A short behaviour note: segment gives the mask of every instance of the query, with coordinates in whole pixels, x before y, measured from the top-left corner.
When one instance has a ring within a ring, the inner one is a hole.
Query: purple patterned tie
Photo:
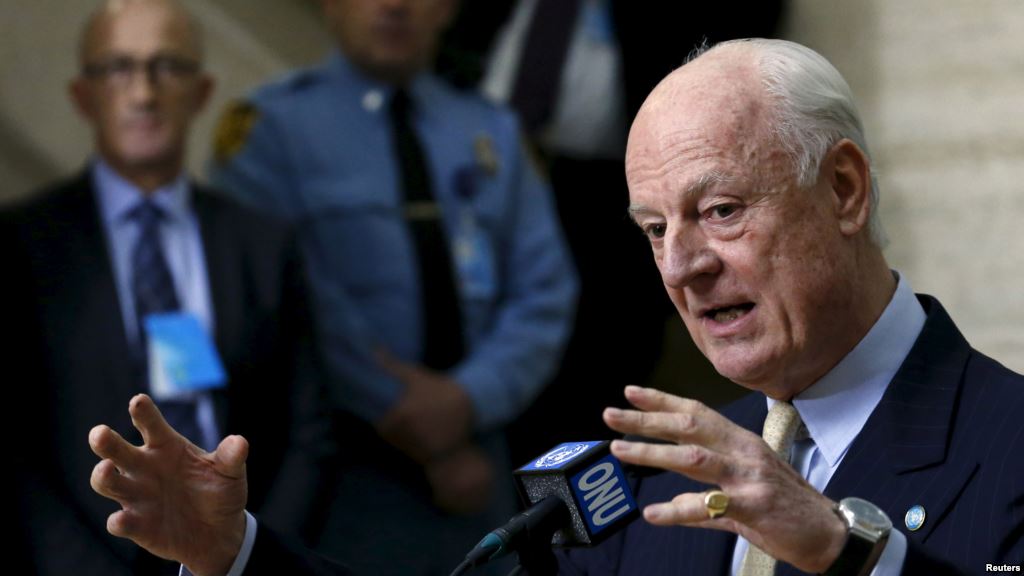
[[[161,209],[149,199],[141,201],[128,215],[138,225],[139,237],[131,255],[132,269],[131,283],[135,302],[135,309],[139,330],[139,339],[145,364],[147,381],[149,372],[145,325],[144,320],[148,315],[177,311],[180,307],[170,270],[162,252],[159,234],[160,222],[164,215]],[[196,402],[192,400],[162,400],[157,403],[168,423],[180,433],[198,445],[202,445],[202,438],[196,415]]]

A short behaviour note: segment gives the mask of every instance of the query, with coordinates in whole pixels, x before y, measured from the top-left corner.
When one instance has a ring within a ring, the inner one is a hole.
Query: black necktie
[[[139,235],[132,254],[132,286],[141,347],[147,381],[149,372],[145,325],[145,319],[148,315],[175,311],[180,308],[171,273],[162,252],[159,235],[160,220],[163,216],[161,209],[148,199],[141,201],[129,216],[137,223]],[[198,445],[203,444],[196,416],[196,402],[192,400],[173,401],[163,400],[157,403],[169,425]]]
[[[553,111],[563,68],[582,0],[538,0],[528,30],[520,58],[510,103],[518,113],[527,132],[534,133],[549,117]]]
[[[440,209],[434,198],[431,177],[420,141],[411,124],[413,103],[405,91],[397,89],[391,99],[390,114],[396,155],[400,166],[405,216],[414,240],[419,268],[423,318],[424,366],[438,370],[445,370],[456,364],[463,357],[463,341],[461,315],[447,236],[444,229]]]

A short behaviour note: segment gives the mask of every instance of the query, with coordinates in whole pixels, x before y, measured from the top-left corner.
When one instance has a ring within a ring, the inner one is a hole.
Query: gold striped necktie
[[[788,463],[793,443],[801,424],[801,420],[799,414],[792,404],[787,402],[777,402],[771,408],[765,421],[762,436],[766,443],[775,451],[778,456]],[[737,576],[773,576],[776,563],[775,559],[751,544],[744,557]]]

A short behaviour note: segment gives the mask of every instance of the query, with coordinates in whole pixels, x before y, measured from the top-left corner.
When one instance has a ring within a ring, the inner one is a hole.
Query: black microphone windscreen
[[[609,441],[563,443],[515,471],[516,486],[527,508],[553,494],[564,501],[569,511],[569,524],[554,534],[552,544],[558,546],[593,546],[632,521],[640,514],[621,463],[609,453]]]

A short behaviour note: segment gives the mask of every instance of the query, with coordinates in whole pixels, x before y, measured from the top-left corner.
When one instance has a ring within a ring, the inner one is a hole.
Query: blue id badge
[[[152,314],[144,319],[144,325],[147,335],[147,350],[149,358],[150,391],[156,401],[189,398],[199,391],[226,387],[226,373],[213,341],[194,315],[185,313]]]
[[[463,296],[470,299],[490,299],[497,292],[493,253],[485,232],[478,224],[471,208],[465,207],[461,210],[459,224],[454,242],[455,246],[455,258]]]

